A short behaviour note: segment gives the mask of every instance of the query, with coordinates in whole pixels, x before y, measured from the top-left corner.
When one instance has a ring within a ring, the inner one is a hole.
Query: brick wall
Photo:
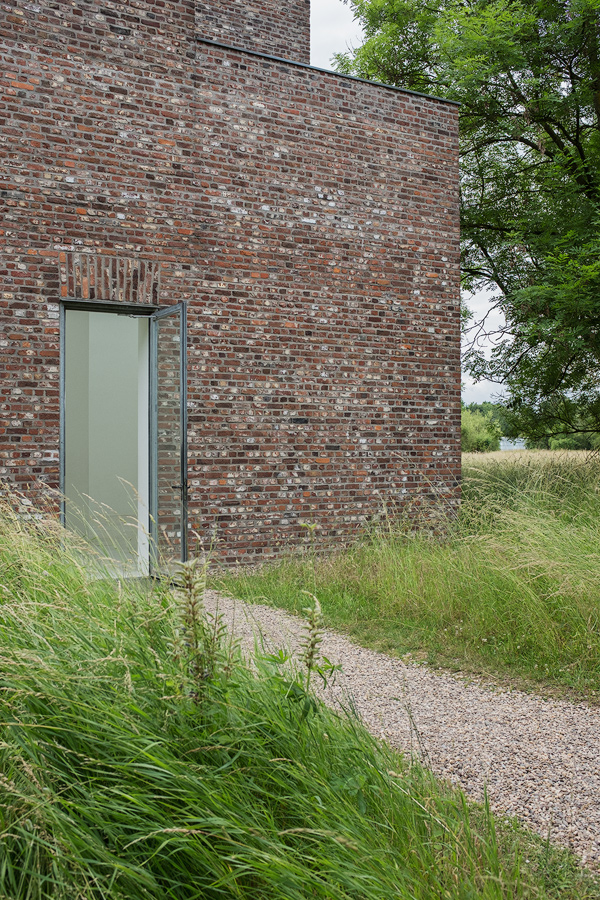
[[[212,0],[197,0],[196,5],[196,26],[198,37],[304,63],[310,63],[310,0],[230,0],[226,3],[216,3]]]
[[[310,63],[310,0],[229,0],[225,3],[212,0],[105,0],[101,3],[63,0],[59,3],[27,5],[18,0],[5,0],[0,4],[2,32],[18,40],[51,50],[66,41],[66,48],[85,60],[121,58],[140,68],[165,72],[168,67],[180,67],[186,58],[193,57],[195,38],[210,40],[304,63]]]
[[[138,72],[142,70],[164,75],[168,72],[184,67],[186,60],[193,60],[195,39],[195,0],[84,0],[63,0],[52,2],[26,4],[19,0],[1,0],[0,5],[0,37],[9,42],[14,42],[15,54],[26,62],[28,49],[35,47],[39,59],[63,56],[75,65],[80,62],[91,65],[119,60]]]
[[[318,524],[322,539],[346,536],[388,504],[406,503],[425,490],[451,503],[458,497],[460,402],[458,279],[457,110],[447,103],[193,41],[193,10],[189,3],[102,4],[102,8],[137,9],[136,41],[96,17],[95,4],[59,4],[37,4],[23,17],[15,3],[0,2],[0,463],[0,476],[37,497],[46,488],[58,488],[60,262],[71,251],[142,259],[161,268],[161,303],[188,301],[190,522],[205,541],[215,529],[223,558],[237,562],[304,539],[303,521]]]

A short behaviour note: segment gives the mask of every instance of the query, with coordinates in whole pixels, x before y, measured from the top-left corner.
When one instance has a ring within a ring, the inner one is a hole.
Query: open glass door
[[[151,511],[152,569],[155,574],[170,572],[180,563],[187,559],[187,390],[186,367],[186,305],[182,303],[159,311],[150,317],[150,371],[151,375],[150,432],[151,464]]]
[[[146,577],[149,571],[148,523],[149,519],[149,313],[142,313],[136,308],[111,303],[85,304],[61,304],[61,466],[62,520],[69,529],[83,537],[91,553],[86,554],[86,563],[101,577]]]

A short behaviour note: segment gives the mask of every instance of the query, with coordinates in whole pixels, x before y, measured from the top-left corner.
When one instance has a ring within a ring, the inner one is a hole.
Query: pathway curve
[[[335,663],[343,665],[334,686],[328,688],[323,698],[331,705],[350,695],[359,714],[372,732],[400,750],[417,754],[432,771],[459,784],[470,796],[481,800],[486,786],[493,811],[515,816],[546,838],[549,831],[553,839],[571,847],[589,866],[600,867],[600,710],[580,704],[544,699],[515,690],[498,689],[448,674],[442,674],[360,647],[338,633],[325,631],[321,652]],[[294,650],[305,631],[305,622],[280,610],[260,605],[251,605],[213,592],[207,592],[206,605],[210,611],[218,608],[232,631],[250,651],[258,634],[269,649],[284,647]]]

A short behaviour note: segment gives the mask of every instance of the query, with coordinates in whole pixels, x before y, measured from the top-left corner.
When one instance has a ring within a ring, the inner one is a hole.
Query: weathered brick
[[[206,544],[216,528],[222,558],[242,562],[306,540],[305,521],[319,525],[321,541],[344,539],[375,515],[427,492],[442,504],[457,502],[460,461],[457,108],[442,101],[303,67],[308,47],[308,3],[267,0],[229,3],[152,0],[20,4],[17,0],[0,0],[0,476],[36,497],[58,486],[59,412],[58,302],[73,295],[92,301],[99,296],[93,280],[69,282],[60,274],[73,254],[139,260],[148,276],[133,302],[147,302],[160,269],[162,303],[188,302],[190,522]],[[244,45],[255,54],[220,45]]]
[[[196,25],[198,37],[304,63],[310,63],[310,0],[297,0],[285,2],[281,0],[230,0],[225,4],[207,0],[196,0]]]

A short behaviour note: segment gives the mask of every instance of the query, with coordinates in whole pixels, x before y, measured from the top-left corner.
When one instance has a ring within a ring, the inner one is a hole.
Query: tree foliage
[[[507,436],[510,429],[510,423],[507,418],[506,409],[502,404],[489,401],[484,401],[480,403],[474,401],[467,404],[461,402],[461,409],[465,409],[475,413],[480,413],[493,422],[497,427],[500,436]]]
[[[529,433],[600,428],[600,262],[600,0],[347,0],[365,28],[365,42],[356,50],[336,57],[339,70],[460,101],[461,207],[463,286],[469,290],[492,288],[507,323],[490,360],[486,361],[473,343],[466,364],[476,377],[489,377],[506,385],[514,429]]]
[[[465,407],[461,410],[461,452],[488,452],[500,449],[500,440],[501,432],[500,428],[489,413],[485,413],[478,410]]]

